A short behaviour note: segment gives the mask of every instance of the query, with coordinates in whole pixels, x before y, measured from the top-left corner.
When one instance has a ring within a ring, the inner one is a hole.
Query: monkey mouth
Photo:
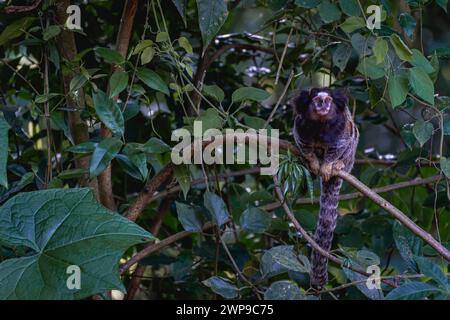
[[[324,116],[328,114],[330,110],[330,107],[324,107],[320,108],[316,108],[316,113],[321,116]]]

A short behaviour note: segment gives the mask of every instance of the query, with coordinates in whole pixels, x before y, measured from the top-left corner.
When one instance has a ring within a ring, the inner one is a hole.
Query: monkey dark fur
[[[333,176],[333,170],[343,170],[350,172],[353,166],[359,137],[359,133],[348,108],[348,98],[339,91],[326,88],[315,88],[308,91],[302,91],[293,101],[295,116],[293,133],[295,141],[300,150],[301,156],[308,165],[311,172],[321,176],[320,210],[314,237],[316,242],[326,251],[330,251],[337,218],[337,210],[339,193],[343,179]],[[314,287],[322,287],[328,282],[328,259],[313,249],[312,260],[311,282]]]

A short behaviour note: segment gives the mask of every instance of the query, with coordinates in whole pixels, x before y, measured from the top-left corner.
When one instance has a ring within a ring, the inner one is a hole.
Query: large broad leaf
[[[422,146],[431,138],[431,137],[433,133],[433,125],[429,122],[421,120],[418,120],[414,125],[413,130],[412,130],[414,135],[418,141],[421,147]]]
[[[390,41],[395,50],[395,51],[397,55],[400,59],[405,61],[409,61],[412,59],[413,55],[412,51],[409,48],[397,34],[392,34],[390,37]]]
[[[95,49],[95,53],[102,58],[103,58],[105,62],[112,64],[121,64],[125,61],[121,54],[114,50],[107,48],[101,47],[99,47]]]
[[[10,127],[6,121],[3,117],[0,117],[0,184],[6,188],[8,188],[7,170],[8,150],[8,131]]]
[[[295,0],[295,4],[298,6],[305,8],[312,8],[316,7],[320,4],[321,0]]]
[[[220,103],[221,102],[224,100],[225,95],[223,91],[219,86],[215,85],[204,85],[202,89],[205,95],[214,99],[218,102]]]
[[[226,223],[229,218],[229,214],[227,208],[223,199],[214,193],[210,192],[205,192],[204,197],[204,204],[205,208],[209,211],[212,216],[213,220],[219,227]]]
[[[341,8],[342,12],[349,16],[357,16],[361,15],[361,9],[359,5],[358,0],[339,0],[339,4]]]
[[[408,83],[407,79],[398,75],[394,75],[389,78],[388,83],[388,87],[389,95],[392,107],[394,108],[402,104],[403,104],[406,99],[408,92]]]
[[[272,214],[265,211],[257,207],[251,206],[245,210],[242,214],[240,218],[240,226],[245,230],[249,232],[261,233],[267,230],[270,226],[272,219]]]
[[[178,218],[183,227],[186,231],[196,232],[200,232],[202,229],[202,224],[196,211],[195,208],[189,205],[179,202],[176,201],[176,206]]]
[[[125,250],[132,245],[154,239],[152,235],[128,220],[108,210],[95,201],[94,195],[90,189],[54,189],[50,190],[23,193],[11,199],[0,208],[0,241],[7,247],[26,247],[30,252],[25,256],[3,261],[0,265],[0,299],[79,299],[111,289],[125,290],[118,275],[119,259]],[[80,288],[77,289],[69,285],[74,284],[70,266],[78,267],[80,271]]]
[[[423,242],[417,237],[409,230],[401,224],[399,222],[395,222],[393,226],[393,234],[394,240],[401,256],[406,263],[409,269],[418,272],[418,269],[414,257],[416,255],[421,255],[422,251]]]
[[[172,0],[178,12],[182,18],[185,26],[185,28],[187,24],[186,21],[186,14],[187,0]]]
[[[297,285],[292,281],[286,280],[278,281],[271,284],[264,294],[264,299],[267,300],[305,300],[306,296],[302,293]]]
[[[282,268],[298,272],[309,273],[310,271],[310,266],[309,262],[307,258],[303,256],[298,256],[294,253],[293,246],[286,245],[276,246],[265,252],[262,258],[261,269],[263,275],[266,275],[272,273],[281,266]]]
[[[112,131],[114,135],[123,136],[124,132],[124,120],[122,112],[120,108],[116,102],[105,94],[104,92],[99,90],[98,93],[93,95],[93,100],[95,109],[97,114],[102,122]]]
[[[227,6],[225,0],[197,0],[198,13],[199,25],[202,37],[203,43],[205,49],[218,32],[227,18],[228,14]]]
[[[377,38],[374,43],[373,51],[374,55],[376,58],[376,63],[378,64],[382,63],[385,59],[388,53],[388,45],[387,41],[382,38]]]
[[[114,138],[107,138],[98,143],[92,155],[90,162],[90,170],[89,168],[90,177],[94,177],[99,175],[102,171],[106,169],[110,162],[113,160],[120,150],[122,146],[122,142],[120,139]]]
[[[355,272],[347,268],[343,268],[343,270],[346,276],[349,280],[353,282],[357,282],[356,287],[366,296],[370,299],[373,300],[382,300],[383,298],[383,293],[381,289],[373,288],[369,288],[366,283],[368,279],[368,277]]]
[[[420,67],[414,67],[409,70],[409,81],[412,88],[417,95],[425,101],[434,106],[434,86],[432,81],[426,72]]]
[[[437,293],[441,291],[436,287],[427,283],[419,282],[410,282],[404,284],[401,286],[392,290],[386,297],[387,300],[418,300],[428,296],[433,293]]]
[[[260,102],[266,99],[270,96],[270,93],[264,90],[258,88],[250,87],[243,87],[234,91],[232,95],[232,101],[233,103],[240,102],[246,100],[250,100]]]
[[[121,93],[126,87],[127,86],[129,77],[128,78],[128,73],[123,71],[118,70],[113,73],[109,81],[110,95],[110,97],[115,97]]]
[[[333,53],[332,60],[333,58],[333,64],[337,66],[341,71],[344,71],[351,56],[353,50],[351,46],[347,44],[341,44],[343,43],[339,44],[338,45],[336,49]]]
[[[2,46],[7,42],[20,36],[30,27],[35,20],[37,18],[25,17],[8,24],[5,28],[0,35],[0,46]]]
[[[239,293],[239,289],[228,280],[224,278],[216,276],[213,276],[201,282],[205,285],[212,289],[211,290],[217,294],[218,294],[227,299],[232,299],[237,297]]]
[[[332,3],[327,0],[323,0],[321,4],[318,7],[319,14],[321,18],[324,23],[330,23],[340,19],[341,15],[341,12],[336,4]]]
[[[449,280],[447,277],[437,264],[436,264],[432,262],[428,259],[424,257],[419,257],[417,256],[413,258],[416,262],[419,268],[420,272],[427,276],[432,278],[435,282],[439,284],[439,286],[445,290],[449,291],[450,289],[449,284]]]
[[[412,49],[413,54],[412,59],[410,62],[413,66],[422,68],[427,74],[431,74],[435,72],[435,70],[431,63],[420,51],[416,49]]]
[[[158,74],[152,70],[151,70],[147,68],[139,68],[137,72],[137,77],[149,87],[155,90],[162,92],[167,95],[169,95],[169,90],[166,84]]]
[[[366,25],[365,21],[363,18],[359,17],[352,16],[352,17],[347,18],[340,26],[343,31],[347,33],[351,33],[356,30],[362,28],[364,28]]]
[[[360,62],[357,68],[358,71],[364,75],[374,80],[377,79],[382,78],[385,74],[385,72],[383,64],[378,64],[376,63],[376,59],[375,55],[370,57],[366,57],[360,60]]]

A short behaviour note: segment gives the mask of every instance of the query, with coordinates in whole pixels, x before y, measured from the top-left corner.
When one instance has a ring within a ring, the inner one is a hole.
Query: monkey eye
[[[319,104],[317,103],[322,102],[328,104],[332,102],[333,98],[329,96],[321,97],[323,96],[317,96],[312,99],[315,104]]]
[[[324,99],[324,102],[327,104],[331,103],[333,99],[332,97],[328,96],[327,95]]]

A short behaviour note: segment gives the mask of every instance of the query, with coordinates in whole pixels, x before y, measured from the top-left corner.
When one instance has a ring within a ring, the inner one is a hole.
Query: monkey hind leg
[[[337,218],[337,211],[339,191],[342,184],[342,179],[338,178],[332,178],[328,181],[321,180],[320,210],[314,238],[317,244],[323,249],[328,252],[330,251],[332,243],[334,230],[336,226]],[[314,288],[321,288],[328,282],[328,259],[316,250],[313,250],[312,257],[311,283]]]

